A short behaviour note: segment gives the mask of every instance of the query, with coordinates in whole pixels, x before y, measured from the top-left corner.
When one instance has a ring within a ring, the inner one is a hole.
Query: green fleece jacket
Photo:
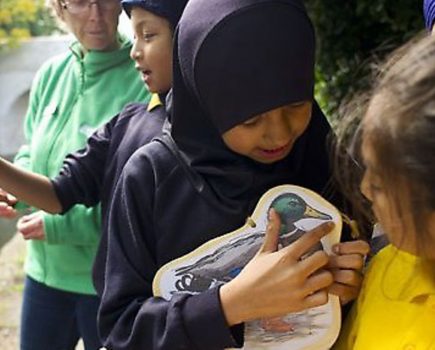
[[[21,147],[14,162],[22,167],[50,177],[57,175],[66,155],[83,147],[88,137],[100,126],[121,110],[123,106],[129,102],[145,102],[149,94],[139,76],[129,55],[131,44],[126,38],[120,38],[121,45],[118,50],[111,52],[102,52],[90,51],[83,56],[80,44],[76,42],[72,44],[68,53],[55,57],[44,64],[38,72],[33,83],[24,127],[27,144]],[[28,241],[25,271],[30,277],[50,287],[68,291],[86,294],[96,294],[91,279],[91,271],[100,236],[100,208],[87,208],[79,204],[63,215],[54,215],[44,214],[44,225],[46,237],[44,241]]]

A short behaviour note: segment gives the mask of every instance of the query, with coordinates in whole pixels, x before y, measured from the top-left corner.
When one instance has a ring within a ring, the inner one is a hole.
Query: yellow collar
[[[151,96],[150,100],[148,104],[147,110],[148,112],[153,110],[155,108],[163,105],[161,101],[160,100],[159,96],[157,93],[153,93]]]

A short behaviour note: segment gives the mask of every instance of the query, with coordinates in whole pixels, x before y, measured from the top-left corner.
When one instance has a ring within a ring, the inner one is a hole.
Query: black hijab
[[[164,141],[177,155],[189,171],[198,191],[202,193],[212,190],[221,202],[255,201],[269,188],[282,184],[299,184],[321,193],[329,178],[329,164],[326,149],[326,136],[330,130],[329,125],[315,102],[311,120],[306,131],[296,142],[291,152],[285,159],[270,165],[261,164],[231,151],[223,142],[221,134],[254,116],[287,104],[313,99],[315,41],[313,28],[302,2],[297,0],[196,0],[188,3],[175,34],[173,91],[171,116],[172,122],[171,134]]]

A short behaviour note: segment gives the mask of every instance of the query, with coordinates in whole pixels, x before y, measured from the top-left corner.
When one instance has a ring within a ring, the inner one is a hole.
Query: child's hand
[[[17,203],[17,199],[13,196],[0,188],[0,218],[6,218],[11,219],[15,218],[18,214],[16,210],[12,207]]]
[[[340,243],[333,246],[333,251],[336,255],[330,256],[330,260],[328,266],[332,273],[334,278],[334,284],[329,288],[329,292],[338,296],[339,296],[341,304],[343,305],[354,299],[358,296],[361,286],[363,277],[362,272],[366,255],[368,254],[370,249],[368,243],[359,239],[358,241],[346,242]]]
[[[334,282],[331,272],[321,269],[328,264],[328,255],[322,251],[318,251],[302,260],[300,258],[322,239],[333,227],[333,223],[326,223],[307,233],[285,248],[277,251],[280,224],[280,220],[275,211],[271,210],[269,216],[269,223],[263,245],[255,257],[249,262],[238,276],[230,282],[220,288],[221,302],[228,324],[232,325],[251,320],[284,315],[291,312],[295,312],[325,304],[328,300],[327,289]]]
[[[23,238],[26,240],[32,239],[37,240],[45,240],[45,233],[43,221],[43,213],[40,211],[28,215],[24,216],[20,218],[17,224],[17,228],[18,232],[22,234]]]

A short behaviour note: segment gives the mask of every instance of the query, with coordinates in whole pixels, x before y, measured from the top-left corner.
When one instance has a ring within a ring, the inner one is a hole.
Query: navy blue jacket
[[[104,232],[109,201],[113,194],[116,183],[125,164],[134,151],[151,141],[154,137],[161,135],[163,125],[166,119],[166,111],[162,104],[151,101],[150,104],[133,103],[128,105],[117,115],[93,134],[89,139],[85,148],[72,154],[68,155],[58,176],[52,180],[55,191],[61,203],[63,212],[67,211],[74,205],[79,203],[88,206],[93,206],[101,202],[103,231]],[[94,267],[94,275],[104,271],[104,259],[96,259],[97,263]],[[97,255],[103,257],[106,250],[106,241],[103,234]],[[100,289],[98,284],[94,284],[98,291]]]
[[[137,151],[126,164],[115,191],[109,214],[107,232],[109,237],[105,276],[110,276],[105,285],[99,317],[99,329],[104,345],[109,349],[172,349],[221,349],[240,346],[243,342],[242,334],[236,327],[231,330],[227,325],[222,311],[217,288],[192,296],[176,295],[169,301],[153,297],[152,282],[156,271],[166,263],[186,254],[203,243],[243,225],[255,203],[244,205],[224,206],[208,186],[199,179],[195,179],[194,174],[161,141],[153,141]]]
[[[107,234],[109,238],[105,275],[108,279],[102,297],[99,319],[99,330],[104,344],[109,349],[151,349],[155,350],[192,349],[221,349],[241,346],[243,342],[243,333],[240,325],[229,329],[222,311],[217,287],[193,296],[175,294],[169,302],[153,296],[152,281],[158,269],[167,263],[190,252],[205,242],[241,227],[252,212],[259,198],[252,198],[246,201],[223,201],[203,177],[199,177],[182,158],[182,154],[170,147],[171,143],[165,134],[162,141],[157,139],[136,151],[126,164],[117,185],[108,216]],[[321,194],[327,199],[340,206],[328,180],[328,159],[325,146],[319,145],[317,141],[324,138],[329,129],[323,119],[321,123],[313,123],[309,130],[310,135],[307,147],[307,154],[299,168],[299,175],[292,184],[309,188]],[[105,283],[101,274],[97,285]]]

